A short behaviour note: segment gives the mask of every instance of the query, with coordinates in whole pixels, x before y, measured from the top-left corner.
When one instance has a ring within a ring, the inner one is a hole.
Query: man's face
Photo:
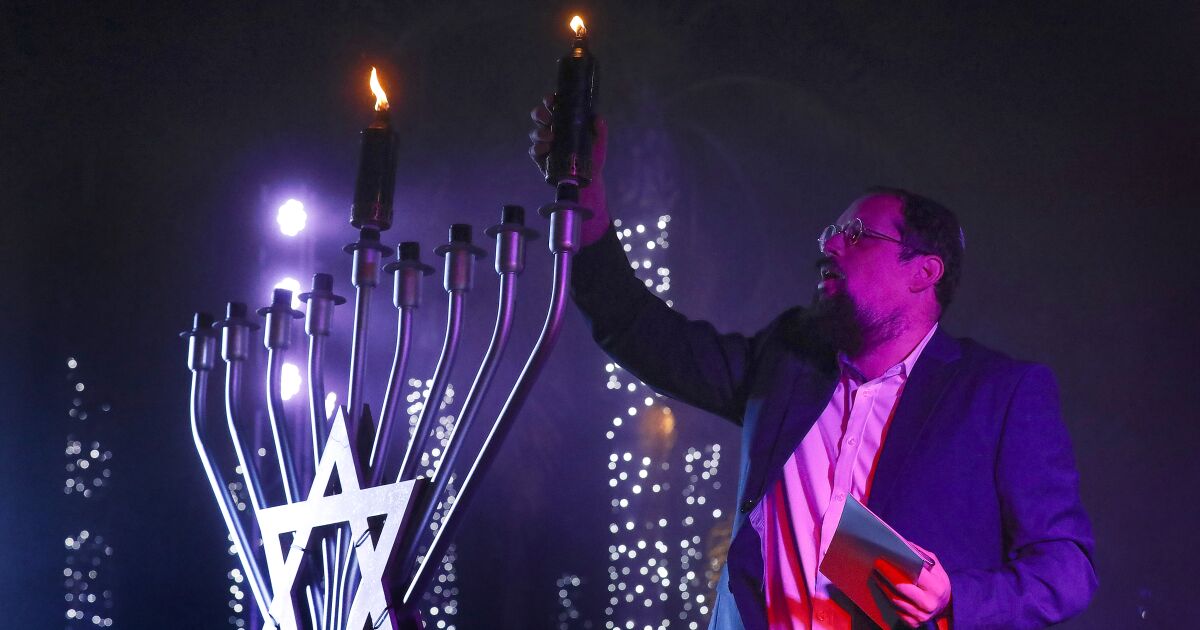
[[[903,225],[901,199],[889,194],[871,194],[855,200],[837,220],[837,225],[846,225],[858,218],[868,230],[852,245],[844,233],[836,234],[825,243],[825,254],[820,260],[817,293],[817,302],[852,304],[856,322],[863,332],[869,335],[901,318],[913,304],[913,296],[909,289],[912,273],[910,261],[900,261],[901,244],[870,235],[881,234],[899,241],[901,236],[898,226]]]

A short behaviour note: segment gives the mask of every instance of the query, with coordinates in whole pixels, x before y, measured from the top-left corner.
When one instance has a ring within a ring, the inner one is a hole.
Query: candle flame
[[[378,79],[376,68],[372,66],[370,78],[370,88],[376,98],[375,111],[384,111],[389,109],[389,105],[387,97]]]
[[[570,27],[575,33],[577,37],[585,36],[587,31],[583,19],[577,15],[570,20]]]

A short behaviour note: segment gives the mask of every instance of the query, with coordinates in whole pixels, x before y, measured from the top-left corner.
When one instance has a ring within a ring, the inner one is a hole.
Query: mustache
[[[814,266],[819,275],[827,271],[835,273],[838,275],[844,275],[844,274],[837,262],[831,257],[823,255],[817,259]]]

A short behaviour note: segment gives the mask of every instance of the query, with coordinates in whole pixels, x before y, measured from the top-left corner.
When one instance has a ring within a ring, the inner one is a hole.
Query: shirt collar
[[[904,360],[888,369],[878,378],[882,379],[897,375],[907,378],[924,349],[940,325],[936,321],[925,336],[907,356]],[[852,365],[843,353],[839,353],[838,357],[844,374],[859,383],[864,383],[866,379],[856,367]]]

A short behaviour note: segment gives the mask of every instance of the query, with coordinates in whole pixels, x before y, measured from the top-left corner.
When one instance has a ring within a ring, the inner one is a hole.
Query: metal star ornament
[[[397,539],[407,525],[421,478],[363,489],[363,479],[348,433],[343,409],[338,408],[327,443],[316,468],[313,484],[305,501],[263,509],[258,514],[273,595],[269,609],[270,619],[279,630],[303,629],[300,603],[304,585],[299,579],[306,557],[320,555],[320,536],[313,537],[315,529],[347,522],[362,578],[351,602],[346,627],[398,630],[403,626],[396,614],[400,602],[390,603],[388,590]],[[383,519],[376,538],[371,535],[371,522],[378,523],[379,517]],[[292,537],[286,549],[283,540],[289,533]],[[341,492],[326,494],[339,486]]]

